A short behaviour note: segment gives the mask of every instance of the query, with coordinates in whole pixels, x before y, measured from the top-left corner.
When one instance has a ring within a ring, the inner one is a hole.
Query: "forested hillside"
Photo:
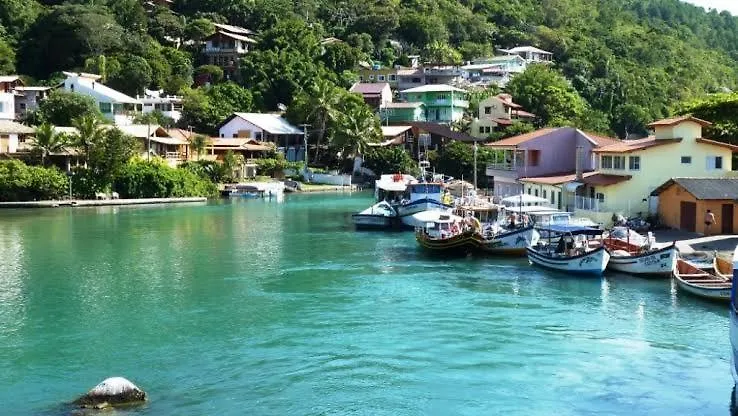
[[[0,74],[19,73],[32,77],[34,82],[43,83],[58,77],[58,71],[78,68],[105,73],[108,84],[132,94],[146,87],[163,88],[169,92],[187,92],[196,69],[205,63],[200,53],[201,41],[212,29],[211,21],[243,26],[261,33],[260,42],[243,63],[242,85],[250,96],[228,108],[274,110],[278,103],[289,105],[295,96],[323,77],[343,86],[352,79],[350,72],[360,59],[374,59],[390,64],[405,62],[404,55],[454,49],[465,60],[494,53],[494,49],[529,44],[554,52],[557,70],[571,81],[576,93],[587,102],[588,114],[577,119],[580,126],[622,134],[641,131],[646,121],[666,115],[686,102],[710,93],[735,90],[738,79],[738,20],[726,13],[705,13],[702,9],[673,0],[176,0],[171,10],[146,6],[141,0],[0,0]],[[316,42],[329,35],[347,41],[322,50]],[[198,100],[216,102],[215,98],[199,92]]]

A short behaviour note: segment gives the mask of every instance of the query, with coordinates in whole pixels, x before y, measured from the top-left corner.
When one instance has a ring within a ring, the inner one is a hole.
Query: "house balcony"
[[[454,106],[452,107],[469,108],[469,102],[465,100],[457,99],[436,99],[425,103],[427,104],[425,105],[432,106],[445,107],[449,107]]]
[[[248,49],[240,47],[218,47],[206,46],[204,50],[205,54],[233,54],[244,55],[248,53]]]

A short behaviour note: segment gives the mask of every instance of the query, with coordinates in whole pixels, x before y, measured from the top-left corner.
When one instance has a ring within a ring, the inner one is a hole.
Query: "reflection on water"
[[[11,212],[0,217],[0,403],[20,414],[38,414],[74,397],[107,376],[126,375],[151,393],[152,401],[134,414],[168,415],[197,414],[209,415],[360,414],[383,415],[452,414],[600,415],[725,414],[725,394],[731,384],[726,308],[679,295],[668,279],[648,280],[613,274],[601,279],[580,279],[531,267],[525,259],[483,258],[432,259],[419,250],[412,233],[355,233],[350,224],[350,213],[364,208],[372,202],[369,195],[297,195],[283,201],[235,200],[196,206],[138,207]]]

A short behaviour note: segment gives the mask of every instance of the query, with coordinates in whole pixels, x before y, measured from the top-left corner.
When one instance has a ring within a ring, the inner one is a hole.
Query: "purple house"
[[[595,170],[596,166],[596,158],[593,152],[596,148],[618,142],[616,139],[594,135],[571,127],[545,128],[529,133],[486,144],[489,149],[497,150],[494,162],[487,165],[486,175],[493,178],[494,188],[494,195],[502,197],[523,193],[523,185],[518,181],[520,178],[548,176],[573,172],[577,169],[576,162],[577,149],[581,147],[582,163],[581,167],[584,172]]]

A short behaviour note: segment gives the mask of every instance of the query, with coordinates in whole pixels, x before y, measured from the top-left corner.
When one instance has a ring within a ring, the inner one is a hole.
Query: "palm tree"
[[[368,108],[362,108],[354,112],[342,114],[338,118],[336,127],[334,133],[334,144],[338,147],[342,149],[342,155],[354,157],[355,167],[358,161],[366,151],[370,143],[377,142],[381,140],[381,130],[378,119],[375,116]]]
[[[68,139],[65,135],[56,133],[54,126],[48,123],[43,123],[35,129],[35,138],[32,143],[33,149],[41,153],[41,157],[42,165],[46,165],[48,156],[54,153],[63,152],[69,143]]]
[[[206,147],[210,144],[210,140],[206,135],[197,134],[190,138],[190,147],[197,155],[197,160],[200,160],[201,154],[205,152]]]
[[[314,164],[319,160],[320,148],[323,139],[326,133],[328,123],[336,118],[338,113],[337,109],[339,105],[341,96],[336,87],[333,83],[327,80],[319,79],[310,87],[307,93],[308,101],[307,106],[312,109],[308,114],[308,120],[314,123],[317,130],[316,150],[314,160]]]
[[[77,133],[73,138],[73,144],[83,148],[85,162],[87,163],[89,156],[90,147],[100,140],[102,133],[101,124],[98,118],[90,115],[84,115],[73,120],[72,121],[72,125],[77,129]]]

